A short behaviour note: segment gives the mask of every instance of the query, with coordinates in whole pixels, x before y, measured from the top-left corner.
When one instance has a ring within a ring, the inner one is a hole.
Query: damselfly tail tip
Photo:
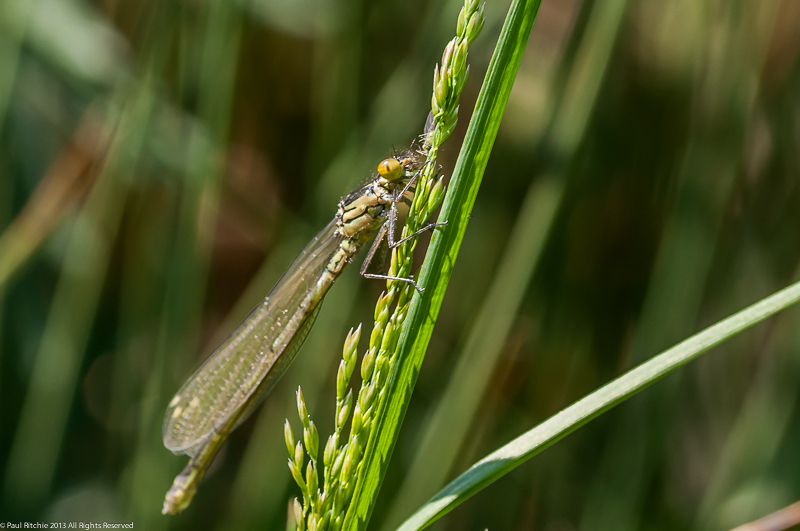
[[[176,477],[165,497],[162,509],[162,514],[167,515],[175,515],[183,511],[190,505],[197,490],[198,483],[203,476],[204,470],[200,470],[196,468],[190,463],[181,474]]]
[[[166,495],[163,503],[162,512],[163,515],[177,515],[189,506],[196,491],[196,487],[190,491],[185,490],[181,487],[175,484],[173,485]]]

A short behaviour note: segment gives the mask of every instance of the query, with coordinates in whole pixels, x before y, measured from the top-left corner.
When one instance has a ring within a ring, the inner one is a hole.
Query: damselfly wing
[[[330,223],[307,245],[263,302],[257,306],[234,332],[185,383],[172,400],[165,415],[163,426],[163,438],[165,446],[175,453],[193,455],[212,433],[220,428],[249,400],[252,405],[241,413],[235,424],[243,422],[259,401],[257,397],[268,393],[291,362],[314,320],[319,306],[307,313],[299,312],[302,302],[316,289],[322,271],[339,248],[342,238],[336,231],[335,220]]]

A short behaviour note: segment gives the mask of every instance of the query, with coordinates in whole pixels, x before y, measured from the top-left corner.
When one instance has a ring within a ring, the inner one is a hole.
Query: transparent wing
[[[434,113],[432,111],[428,114],[424,128],[424,136],[430,135],[434,130],[436,125]]]
[[[285,349],[283,354],[278,358],[269,370],[246,405],[242,416],[239,418],[235,427],[237,427],[248,418],[251,413],[255,410],[266,397],[278,381],[294,359],[297,352],[304,342],[317,317],[321,304],[319,304],[303,322],[298,329]]]
[[[329,260],[338,249],[342,238],[335,231],[335,219],[307,245],[263,302],[257,306],[234,332],[203,364],[181,388],[170,403],[163,422],[163,440],[166,447],[173,452],[192,454],[215,430],[226,424],[255,392],[262,399],[285,371],[305,337],[316,315],[319,298],[309,307],[304,304],[308,295],[315,289]],[[247,414],[258,404],[253,399],[247,406]]]

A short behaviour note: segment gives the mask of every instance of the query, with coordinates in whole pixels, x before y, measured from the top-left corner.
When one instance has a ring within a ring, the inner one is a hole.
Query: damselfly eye
[[[394,158],[387,158],[379,163],[377,171],[382,177],[390,181],[395,181],[401,179],[404,173],[403,168],[399,161]]]

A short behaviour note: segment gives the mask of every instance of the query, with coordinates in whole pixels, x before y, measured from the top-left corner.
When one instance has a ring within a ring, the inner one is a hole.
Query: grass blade
[[[423,529],[471,496],[586,423],[634,395],[668,374],[730,338],[782,310],[800,301],[800,282],[797,282],[694,335],[635,368],[565,409],[481,460],[447,486],[400,527],[399,531],[409,531]]]
[[[680,164],[674,203],[667,217],[642,308],[631,343],[631,365],[642,363],[651,355],[686,337],[693,331],[703,306],[705,289],[712,281],[715,256],[724,240],[723,229],[726,213],[736,199],[736,182],[741,170],[739,154],[747,144],[748,124],[759,103],[759,84],[745,85],[734,82],[722,83],[698,76],[693,87],[698,111]],[[661,393],[650,395],[615,419],[611,433],[615,433],[616,441],[605,445],[597,475],[592,480],[592,490],[583,512],[580,531],[612,530],[633,531],[640,528],[650,482],[657,474],[659,455],[669,451],[665,445],[650,447],[646,441],[663,441],[671,426],[664,411],[679,393],[673,385]],[[757,78],[766,58],[776,13],[774,1],[739,6],[729,5],[717,12],[705,31],[712,35],[721,27],[726,27],[725,55],[717,55],[716,45],[708,44],[702,55],[707,64],[732,65],[721,69],[729,79]],[[746,52],[747,60],[738,60]]]
[[[433,329],[488,159],[522,56],[540,4],[540,0],[515,0],[509,10],[470,123],[438,221],[448,221],[448,227],[434,234],[420,277],[425,292],[414,297],[398,343],[398,362],[388,380],[384,398],[375,420],[376,426],[368,443],[352,502],[344,524],[344,529],[365,529],[383,477]]]
[[[529,281],[537,273],[545,240],[549,237],[569,186],[566,168],[575,157],[580,141],[584,136],[600,90],[628,0],[616,0],[590,5],[587,28],[579,42],[575,60],[563,85],[552,79],[550,91],[561,93],[558,104],[544,121],[552,124],[549,134],[540,142],[555,154],[539,177],[532,183],[489,290],[480,312],[473,325],[436,411],[432,414],[413,461],[393,502],[393,508],[383,524],[384,531],[393,529],[445,485],[457,455],[469,433],[469,426],[483,401],[513,321],[516,317]]]

